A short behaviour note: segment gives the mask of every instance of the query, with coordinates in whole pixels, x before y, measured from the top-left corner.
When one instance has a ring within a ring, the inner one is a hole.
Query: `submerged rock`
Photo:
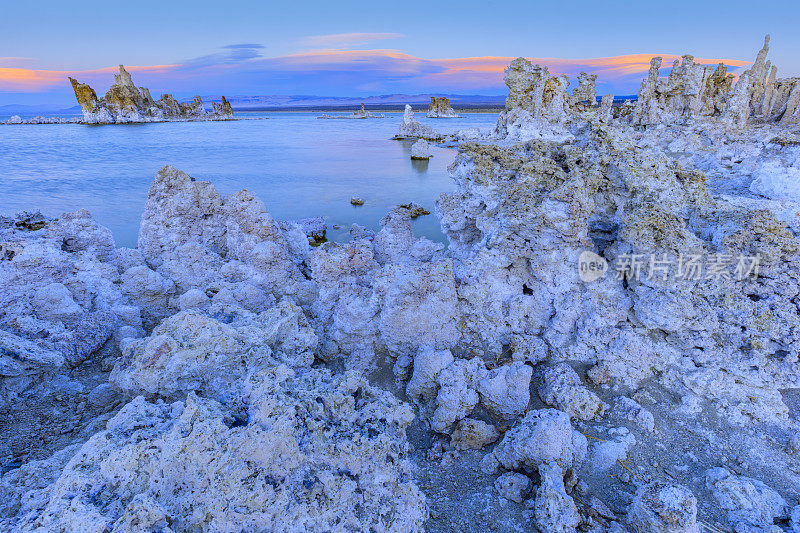
[[[407,204],[402,204],[397,207],[408,211],[410,218],[413,219],[430,214],[430,211],[419,205],[414,202],[411,202]]]

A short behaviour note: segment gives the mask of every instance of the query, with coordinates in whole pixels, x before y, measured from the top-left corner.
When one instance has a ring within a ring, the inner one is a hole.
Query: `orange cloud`
[[[651,58],[659,54],[633,54],[612,57],[581,59],[547,58],[526,58],[534,64],[546,65],[553,74],[576,74],[581,71],[598,74],[598,81],[613,81],[624,76],[647,73]],[[431,61],[443,67],[443,71],[429,75],[430,79],[439,81],[454,79],[480,81],[482,76],[491,76],[500,82],[508,65],[515,57],[506,57],[488,56],[484,57],[456,58]],[[721,62],[731,67],[749,65],[749,61],[721,59],[695,58],[695,62],[701,64],[717,64]],[[670,68],[673,61],[682,57],[674,54],[660,54],[663,60],[662,68]]]
[[[42,70],[19,68],[0,68],[0,91],[15,92],[38,92],[61,86],[67,83],[67,77],[75,77],[79,79],[95,79],[102,75],[107,76],[118,71],[118,66],[90,70],[76,71]],[[144,72],[167,73],[178,65],[154,65],[152,66],[126,66],[127,70],[134,72]]]
[[[505,69],[514,57],[495,56],[436,59],[420,58],[398,50],[385,49],[367,50],[341,50],[330,49],[305,51],[285,56],[231,58],[227,55],[212,55],[179,64],[125,67],[133,72],[147,73],[154,89],[214,91],[223,86],[243,94],[253,90],[258,94],[288,94],[287,91],[311,88],[317,91],[326,91],[330,81],[336,82],[338,90],[358,91],[361,87],[374,87],[378,90],[401,91],[486,90],[499,93],[505,89],[502,79]],[[531,62],[548,66],[553,74],[568,74],[573,78],[581,71],[597,74],[599,86],[604,90],[633,90],[649,68],[651,54],[633,54],[613,57],[579,59],[561,58],[528,58]],[[117,66],[82,71],[42,70],[14,67],[0,68],[0,92],[39,92],[53,89],[68,90],[67,75],[91,83],[99,92],[112,81],[110,74],[116,71]],[[724,63],[733,68],[750,64],[742,60],[696,58],[696,62],[704,64]],[[662,54],[664,68],[670,68],[673,60],[681,58],[673,54]],[[345,40],[348,34],[327,37]]]

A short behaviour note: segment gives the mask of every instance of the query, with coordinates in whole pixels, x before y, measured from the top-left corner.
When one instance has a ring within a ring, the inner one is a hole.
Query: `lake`
[[[169,164],[198,179],[211,181],[223,195],[245,188],[257,195],[276,219],[289,220],[322,215],[328,224],[328,237],[333,240],[347,240],[349,226],[354,222],[372,229],[379,229],[379,221],[393,206],[414,201],[432,211],[439,194],[454,188],[446,169],[455,157],[456,149],[433,147],[434,157],[428,162],[410,160],[410,142],[392,141],[403,113],[387,113],[384,119],[346,120],[321,120],[318,113],[294,112],[270,112],[266,113],[236,113],[245,120],[225,122],[184,122],[94,126],[78,124],[0,126],[0,214],[9,215],[26,210],[39,210],[51,216],[84,208],[89,210],[98,222],[112,230],[118,246],[135,247],[139,224],[150,183],[161,166]],[[498,116],[494,113],[469,113],[458,119],[428,119],[419,111],[416,118],[445,134],[467,127],[492,128]],[[415,234],[443,242],[438,220],[433,214],[413,221]],[[365,206],[353,207],[348,201],[354,195],[366,199]]]

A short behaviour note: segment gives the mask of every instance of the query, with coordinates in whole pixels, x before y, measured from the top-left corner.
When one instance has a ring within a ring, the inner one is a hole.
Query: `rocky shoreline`
[[[780,80],[766,63],[767,45],[736,83],[720,68],[701,66],[686,55],[666,80],[657,77],[657,60],[635,103],[612,107],[613,96],[596,103],[595,77],[583,74],[570,95],[568,79],[519,57],[507,69],[508,100],[493,132],[462,131],[444,140],[460,146],[451,170],[455,191],[442,194],[436,207],[449,247],[412,235],[410,207],[393,209],[376,233],[354,224],[349,242],[309,245],[310,226],[273,220],[264,204],[246,190],[224,197],[212,185],[165,166],[151,183],[136,249],[116,248],[110,233],[82,210],[53,220],[30,212],[0,220],[0,488],[0,527],[13,530],[148,531],[422,531],[512,530],[617,532],[800,531],[800,311],[798,307],[800,206],[795,181],[800,168],[800,126],[795,118],[798,79]],[[442,141],[443,137],[416,121],[408,106],[397,137]]]

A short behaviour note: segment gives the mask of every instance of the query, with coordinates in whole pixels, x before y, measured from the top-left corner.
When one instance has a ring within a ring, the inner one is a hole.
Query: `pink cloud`
[[[140,76],[135,78],[136,84],[150,87],[153,92],[191,92],[197,94],[344,94],[367,90],[379,92],[480,91],[501,95],[506,90],[502,80],[504,70],[514,58],[493,56],[437,59],[420,58],[397,50],[312,50],[279,57],[262,57],[252,48],[258,45],[235,45],[248,49],[230,51],[172,65],[133,66],[125,68]],[[650,54],[635,54],[622,56],[582,59],[556,58],[530,58],[531,62],[548,66],[553,74],[568,74],[573,80],[581,70],[597,74],[600,93],[620,91],[634,92],[649,68]],[[21,92],[68,91],[69,87],[66,78],[70,76],[89,83],[100,93],[112,82],[117,66],[83,71],[41,70],[13,66],[0,68],[0,91]],[[740,67],[750,63],[742,60],[696,58],[697,62],[707,64],[722,62],[732,67]],[[383,34],[341,34],[334,36],[322,36],[343,41],[353,35],[387,35]],[[664,68],[669,68],[676,55],[662,54]]]

